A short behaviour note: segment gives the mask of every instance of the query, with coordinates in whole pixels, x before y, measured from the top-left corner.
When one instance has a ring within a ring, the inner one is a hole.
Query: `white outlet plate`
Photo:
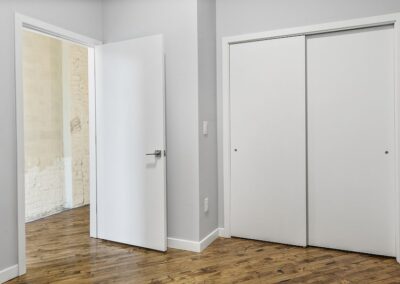
[[[209,210],[209,204],[207,196],[204,200],[204,211],[206,214]]]

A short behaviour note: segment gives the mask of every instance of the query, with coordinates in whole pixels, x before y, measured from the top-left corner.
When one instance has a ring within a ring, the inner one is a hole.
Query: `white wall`
[[[67,42],[63,42],[62,46],[63,62],[63,123],[63,135],[65,171],[65,197],[64,199],[66,208],[73,208],[89,204],[90,200],[90,182],[89,178],[90,172],[89,165],[90,161],[89,148],[89,104],[88,61],[88,49],[79,45]]]
[[[25,220],[28,222],[59,212],[63,209],[64,187],[63,134],[63,116],[62,41],[33,32],[23,31],[23,66],[22,70],[24,98],[25,176]]]
[[[16,147],[15,77],[14,54],[14,11],[42,20],[78,33],[98,39],[102,39],[102,2],[97,0],[3,0],[0,3],[0,17],[1,21],[0,30],[2,37],[2,46],[0,50],[0,123],[1,136],[0,145],[0,190],[1,194],[0,203],[0,271],[17,263],[17,196]]]
[[[219,173],[218,177],[219,191],[219,225],[223,228],[223,193],[222,170],[222,109],[221,98],[222,94],[221,51],[221,41],[222,37],[263,31],[328,22],[343,20],[347,19],[365,17],[382,14],[400,12],[400,1],[396,0],[282,0],[278,1],[274,0],[217,0],[217,88],[218,92],[217,96],[218,104],[218,165]]]
[[[29,31],[23,31],[23,69],[25,161],[25,221],[30,222],[62,211],[66,208],[72,208],[89,204],[89,146],[88,113],[88,49],[78,45]]]
[[[198,201],[199,189],[199,144],[198,121],[198,68],[197,59],[198,55],[197,44],[197,0],[109,0],[104,2],[104,42],[111,42],[157,34],[164,34],[166,58],[166,95],[167,167],[168,237],[197,241],[199,237],[199,205]]]
[[[218,227],[218,199],[217,150],[217,124],[216,101],[216,0],[198,0],[198,50],[199,80],[199,91],[198,95],[199,107],[199,161],[200,179],[199,206],[200,228],[200,239],[202,239]],[[203,121],[208,121],[208,135],[202,135]],[[204,199],[208,197],[209,209],[207,213],[204,212]]]

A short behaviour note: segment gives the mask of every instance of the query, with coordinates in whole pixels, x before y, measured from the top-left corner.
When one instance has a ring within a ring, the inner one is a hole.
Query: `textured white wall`
[[[64,62],[68,75],[66,79],[63,83],[70,85],[65,90],[69,90],[64,96],[69,96],[69,109],[64,108],[64,110],[69,112],[68,117],[69,117],[67,128],[66,135],[70,135],[69,139],[70,143],[68,152],[71,156],[65,158],[71,158],[72,174],[72,202],[71,207],[75,207],[89,204],[89,195],[90,191],[89,184],[89,114],[88,87],[88,49],[74,44],[64,43],[64,52],[67,52],[67,56],[63,56],[68,60]]]
[[[54,214],[68,208],[78,207],[89,203],[89,137],[88,104],[88,49],[83,47],[29,31],[23,31],[23,56],[25,136],[25,185],[26,221],[31,221]],[[71,171],[68,175],[63,171]]]
[[[64,210],[64,163],[63,159],[56,159],[52,165],[43,169],[39,166],[30,167],[30,168],[26,170],[25,177],[26,199],[25,197],[26,209],[25,220],[29,222],[60,212]]]
[[[25,155],[25,187],[26,221],[31,221],[61,211],[63,207],[64,191],[63,135],[62,78],[62,41],[27,31],[23,32],[23,69],[24,109]]]

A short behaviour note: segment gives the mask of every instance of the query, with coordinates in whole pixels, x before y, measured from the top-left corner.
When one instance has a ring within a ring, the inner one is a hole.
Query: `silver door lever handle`
[[[160,150],[156,150],[152,153],[147,153],[146,156],[154,156],[158,158],[162,156],[162,151]]]

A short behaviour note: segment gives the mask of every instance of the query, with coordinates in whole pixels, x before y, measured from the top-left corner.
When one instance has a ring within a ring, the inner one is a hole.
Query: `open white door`
[[[163,39],[161,35],[147,37],[103,45],[96,48],[96,83],[97,161],[97,238],[163,251],[167,249],[166,232],[166,170],[165,151],[164,62]]]

